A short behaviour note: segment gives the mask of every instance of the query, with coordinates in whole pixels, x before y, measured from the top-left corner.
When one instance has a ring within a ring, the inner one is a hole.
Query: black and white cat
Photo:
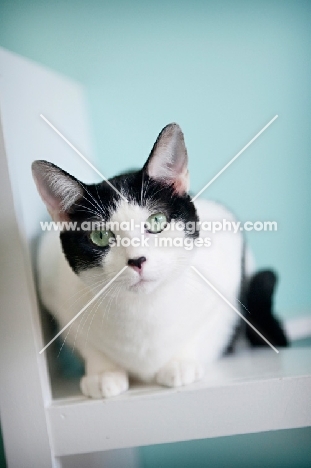
[[[233,215],[222,206],[214,202],[202,200],[194,204],[188,194],[187,153],[182,132],[178,124],[170,124],[162,130],[144,167],[139,171],[113,177],[110,181],[92,185],[85,185],[58,167],[46,161],[33,162],[33,174],[39,192],[53,220],[57,222],[76,221],[78,229],[44,233],[40,247],[38,261],[40,294],[44,305],[56,316],[61,329],[107,284],[126,267],[88,310],[72,323],[67,340],[79,351],[85,362],[85,375],[81,380],[81,390],[87,396],[94,398],[115,396],[129,389],[129,375],[146,382],[155,381],[161,385],[174,387],[191,383],[204,377],[204,366],[222,355],[230,343],[240,319],[230,307],[197,273],[201,273],[231,304],[238,308],[242,278],[249,278],[252,272],[250,257],[240,232],[224,231],[213,233],[200,229],[198,221],[234,221]],[[82,230],[84,221],[94,221],[96,229]],[[158,245],[161,238],[171,241],[161,246]]]

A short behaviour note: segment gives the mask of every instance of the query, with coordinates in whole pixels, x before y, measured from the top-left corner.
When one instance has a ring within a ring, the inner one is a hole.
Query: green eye
[[[164,213],[157,213],[152,215],[147,219],[147,221],[146,228],[148,232],[156,234],[162,232],[166,226],[167,222],[167,219]]]
[[[90,233],[90,238],[92,242],[96,245],[100,247],[105,247],[109,245],[109,240],[113,238],[114,238],[114,234],[110,231],[104,230],[95,230]]]

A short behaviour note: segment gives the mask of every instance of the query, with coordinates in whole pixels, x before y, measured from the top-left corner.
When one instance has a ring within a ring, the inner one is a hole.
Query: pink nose
[[[146,257],[143,256],[138,258],[133,259],[129,259],[128,261],[128,265],[132,267],[136,270],[140,271],[142,268],[142,264],[146,261]]]

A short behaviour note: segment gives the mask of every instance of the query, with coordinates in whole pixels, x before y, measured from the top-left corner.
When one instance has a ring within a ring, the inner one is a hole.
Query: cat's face
[[[189,233],[187,226],[194,226],[198,220],[195,208],[187,193],[188,185],[187,154],[182,133],[177,124],[170,124],[162,130],[143,169],[127,174],[120,175],[109,180],[111,186],[105,181],[99,184],[85,185],[52,164],[44,161],[36,161],[33,165],[34,176],[39,192],[55,222],[76,222],[75,229],[62,231],[60,235],[63,251],[72,269],[86,282],[91,285],[96,282],[108,283],[123,267],[128,266],[122,274],[124,288],[135,293],[147,293],[155,290],[158,286],[180,274],[190,263],[192,255],[191,240],[198,236],[198,231],[192,229]]]

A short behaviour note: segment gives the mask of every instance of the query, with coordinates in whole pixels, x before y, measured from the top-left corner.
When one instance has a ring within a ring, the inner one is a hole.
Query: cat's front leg
[[[200,333],[192,338],[185,347],[175,354],[173,358],[156,373],[155,379],[158,384],[169,387],[177,387],[187,385],[202,379],[205,373],[204,367],[200,360],[199,347]]]
[[[157,372],[156,377],[156,382],[161,385],[169,387],[177,387],[190,384],[196,381],[201,380],[204,376],[204,369],[203,365],[199,362],[195,360],[176,359],[177,358],[172,360],[166,365]]]
[[[102,353],[96,350],[90,348],[82,353],[85,360],[85,376],[81,378],[80,385],[81,390],[84,395],[95,399],[106,398],[118,395],[128,390],[129,386],[129,381],[127,372],[126,372],[111,361]]]
[[[197,359],[196,344],[195,339],[193,342],[189,343],[187,347],[177,355],[158,371],[155,377],[156,382],[161,385],[169,387],[177,387],[190,384],[196,381],[201,380],[204,376],[204,367],[201,362]]]

